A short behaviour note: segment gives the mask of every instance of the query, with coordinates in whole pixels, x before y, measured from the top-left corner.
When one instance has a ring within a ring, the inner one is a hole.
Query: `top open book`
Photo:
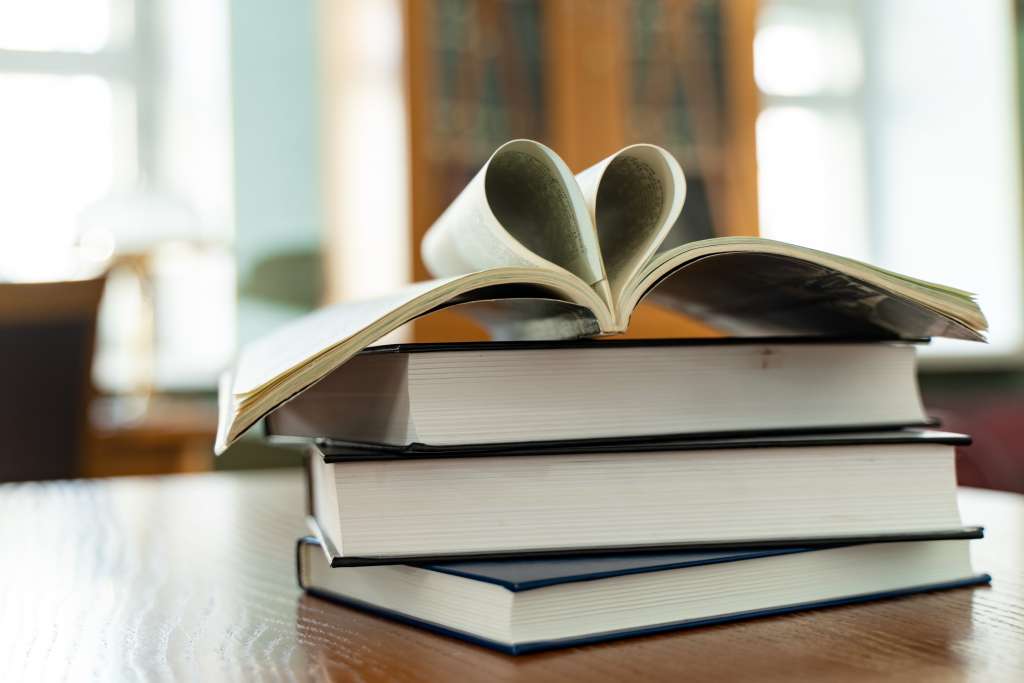
[[[867,338],[918,338],[939,336],[982,341],[986,320],[969,292],[925,282],[831,254],[761,238],[730,237],[696,241],[666,250],[660,248],[682,209],[687,187],[678,161],[660,147],[644,144],[627,147],[574,177],[560,157],[544,145],[530,140],[513,140],[501,146],[429,230],[421,246],[423,260],[437,279],[415,283],[386,297],[331,306],[312,313],[245,347],[221,383],[217,453],[276,407],[315,383],[361,350],[411,320],[449,305],[477,302],[470,310],[499,339],[562,339],[619,333],[626,330],[632,312],[644,296],[736,336],[822,335]]]

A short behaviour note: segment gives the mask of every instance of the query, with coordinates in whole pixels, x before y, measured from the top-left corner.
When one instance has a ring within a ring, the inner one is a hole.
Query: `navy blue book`
[[[517,654],[797,611],[989,583],[992,578],[972,570],[968,540],[938,540],[856,545],[608,555],[584,557],[458,562],[442,564],[333,567],[316,537],[306,537],[297,542],[298,583],[307,593],[512,654]]]

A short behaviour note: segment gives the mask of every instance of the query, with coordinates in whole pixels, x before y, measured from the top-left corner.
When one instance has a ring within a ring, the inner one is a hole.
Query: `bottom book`
[[[394,565],[332,568],[316,537],[299,539],[297,557],[299,585],[308,593],[512,654],[524,653],[827,606],[861,602],[929,591],[990,583],[990,576],[973,572],[967,540],[932,540],[809,548],[776,548],[757,550],[600,555],[587,557],[457,562],[416,566]]]

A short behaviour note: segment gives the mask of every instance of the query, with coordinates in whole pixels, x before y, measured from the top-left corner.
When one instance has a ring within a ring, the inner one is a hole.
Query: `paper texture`
[[[698,241],[658,255],[646,266],[637,286],[623,303],[619,312],[626,315],[648,294],[661,305],[686,313],[733,335],[835,335],[882,336],[908,338],[938,336],[981,341],[988,322],[969,293],[902,276],[851,259],[767,239],[735,237]]]
[[[578,186],[562,160],[545,146],[529,140],[514,140],[500,147],[429,230],[421,246],[422,258],[434,276],[445,277],[496,267],[517,266],[565,269],[588,284],[593,285],[605,279],[597,237]]]
[[[393,294],[368,300],[348,302],[324,308],[302,318],[248,345],[238,361],[234,381],[234,394],[239,395],[250,394],[290,369],[309,360],[310,349],[326,349],[352,336],[426,293],[436,290],[454,281],[454,277],[417,283]]]
[[[681,212],[686,192],[685,179],[677,161],[663,149],[652,145],[640,144],[628,147],[585,170],[576,176],[598,234],[613,299],[617,306],[621,296],[639,274],[643,264],[649,261],[668,234]]]

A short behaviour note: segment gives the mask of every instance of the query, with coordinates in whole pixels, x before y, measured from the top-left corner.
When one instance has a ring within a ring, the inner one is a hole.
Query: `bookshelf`
[[[758,0],[713,1],[709,0],[560,0],[556,2],[492,0],[406,0],[404,7],[410,146],[412,257],[414,279],[429,277],[417,253],[423,233],[499,144],[516,136],[538,139],[558,151],[573,170],[580,170],[631,142],[645,141],[663,145],[679,158],[688,176],[688,202],[670,237],[671,244],[714,236],[757,234],[756,175],[754,131],[759,102],[753,78],[753,40]],[[714,330],[646,303],[635,314],[629,337],[713,336]],[[414,325],[417,340],[484,338],[484,332],[453,311],[431,315]]]

